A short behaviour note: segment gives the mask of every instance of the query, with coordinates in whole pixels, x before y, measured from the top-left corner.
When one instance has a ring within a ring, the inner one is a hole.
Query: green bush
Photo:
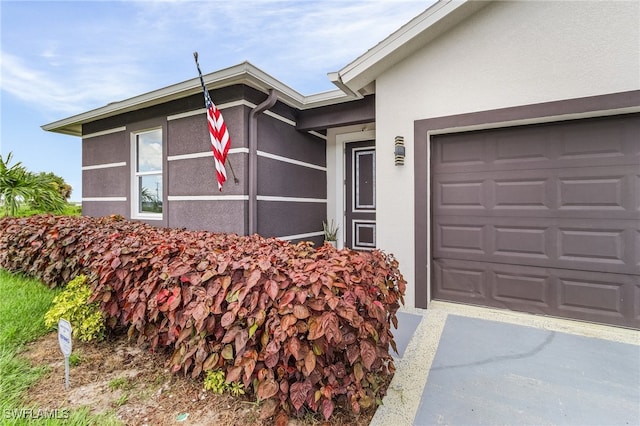
[[[214,371],[208,371],[206,376],[204,380],[204,389],[213,391],[214,393],[221,394],[227,389],[227,385],[225,381],[224,372],[220,370],[216,370]]]
[[[91,303],[87,303],[91,295],[91,290],[87,282],[87,277],[84,275],[79,275],[67,284],[66,289],[54,298],[52,307],[45,315],[45,326],[50,327],[55,326],[61,318],[68,320],[72,325],[74,337],[82,341],[90,341],[96,339],[102,339],[104,336],[105,326],[103,317],[97,302]]]
[[[235,382],[227,383],[224,372],[218,369],[218,370],[209,370],[204,380],[204,389],[213,391],[214,393],[223,394],[226,390],[233,396],[245,395],[243,383]]]

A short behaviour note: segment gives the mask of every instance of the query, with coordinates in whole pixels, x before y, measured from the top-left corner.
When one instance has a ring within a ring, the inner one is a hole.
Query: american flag
[[[202,87],[204,92],[205,104],[207,112],[208,129],[209,131],[214,158],[218,187],[221,192],[224,183],[227,179],[225,165],[231,142],[227,128],[222,115],[211,99],[208,91],[205,86],[204,82],[197,59],[197,53],[194,53]]]
[[[215,163],[216,172],[219,190],[221,191],[223,183],[227,180],[225,165],[231,141],[225,122],[220,112],[212,101],[208,92],[203,85],[204,91],[205,103],[207,111],[207,118],[209,131]]]

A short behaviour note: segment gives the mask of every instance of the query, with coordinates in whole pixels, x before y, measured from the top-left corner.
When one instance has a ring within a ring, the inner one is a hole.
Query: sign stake
[[[61,351],[64,355],[65,367],[65,390],[69,390],[70,385],[69,384],[69,358],[71,354],[72,350],[72,329],[71,325],[68,321],[64,319],[60,319],[58,323],[58,338]]]

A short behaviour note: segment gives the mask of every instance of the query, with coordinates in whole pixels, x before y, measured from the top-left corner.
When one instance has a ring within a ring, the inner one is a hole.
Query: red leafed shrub
[[[239,381],[254,391],[263,404],[263,415],[270,416],[280,407],[289,413],[298,414],[305,408],[329,418],[337,402],[350,407],[354,412],[375,405],[384,392],[381,381],[395,370],[388,346],[395,347],[390,324],[397,326],[396,313],[403,298],[406,284],[393,257],[380,251],[362,252],[335,249],[328,245],[315,249],[308,243],[293,244],[275,239],[158,228],[117,218],[62,218],[43,216],[36,219],[0,219],[0,266],[39,277],[53,286],[66,281],[81,272],[93,272],[93,300],[98,300],[110,327],[129,326],[129,336],[148,343],[152,349],[168,348],[172,353],[168,362],[172,370],[198,377],[204,370],[223,369],[227,382]]]

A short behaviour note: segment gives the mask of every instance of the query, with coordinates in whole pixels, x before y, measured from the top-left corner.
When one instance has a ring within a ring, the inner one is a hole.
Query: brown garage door
[[[441,135],[433,138],[432,164],[433,282],[434,298],[640,328],[640,114]]]

